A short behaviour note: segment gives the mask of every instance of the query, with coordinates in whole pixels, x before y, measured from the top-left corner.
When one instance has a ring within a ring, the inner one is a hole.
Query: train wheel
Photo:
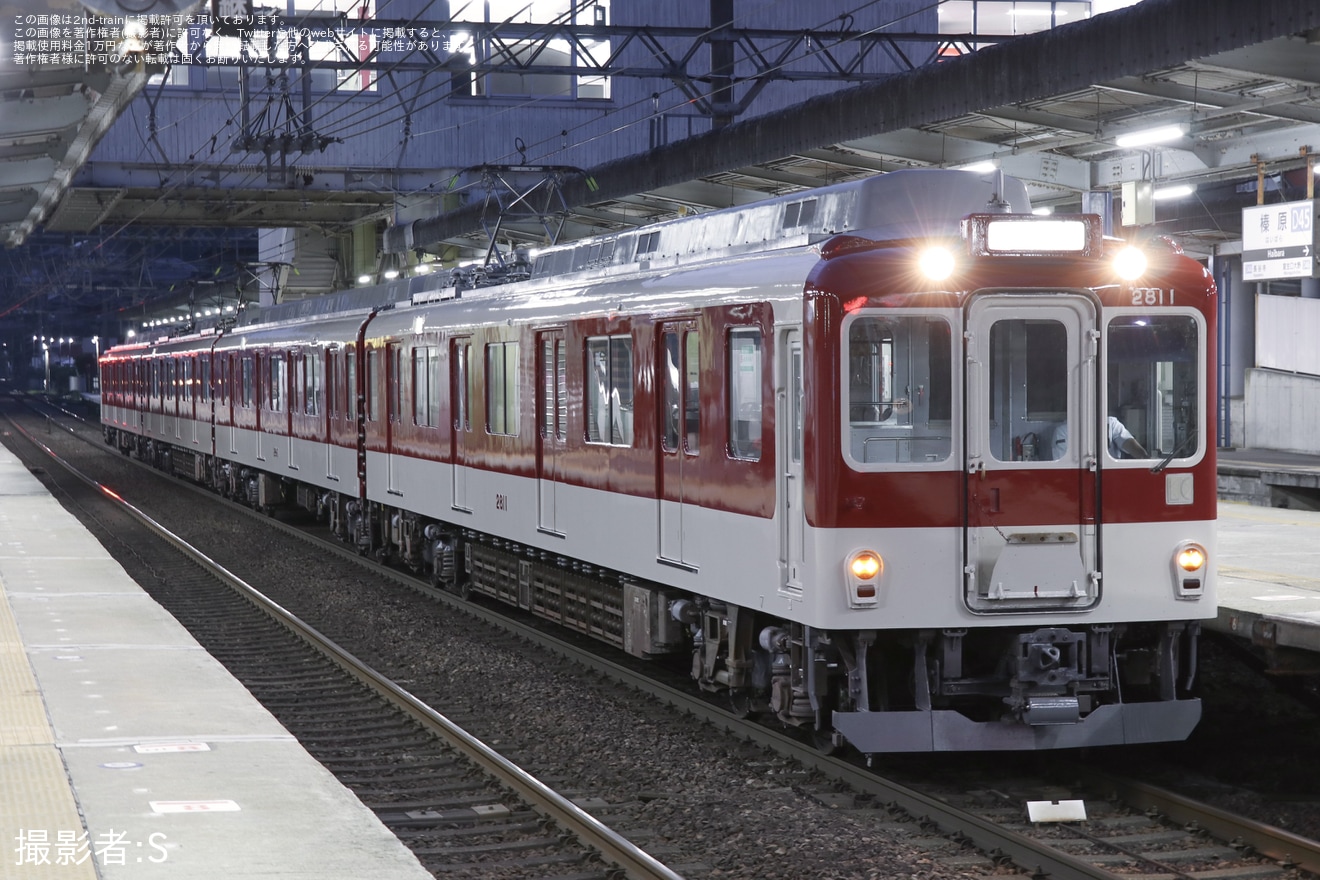
[[[753,688],[742,687],[728,689],[729,710],[736,716],[743,719],[751,718],[757,714],[756,692]]]
[[[814,746],[818,751],[827,756],[836,756],[842,753],[844,749],[844,742],[841,736],[835,731],[827,729],[812,728],[812,741]]]

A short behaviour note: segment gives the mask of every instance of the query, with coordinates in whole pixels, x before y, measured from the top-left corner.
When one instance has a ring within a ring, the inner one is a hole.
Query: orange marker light
[[[865,551],[855,556],[851,563],[850,567],[852,574],[859,579],[868,580],[873,579],[883,571],[883,561],[878,555],[869,551]]]
[[[1205,551],[1201,548],[1197,546],[1189,546],[1182,549],[1177,556],[1177,563],[1179,567],[1188,572],[1193,572],[1202,568],[1206,561]]]

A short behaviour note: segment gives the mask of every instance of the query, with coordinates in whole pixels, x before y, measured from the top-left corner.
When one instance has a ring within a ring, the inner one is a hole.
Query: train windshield
[[[1201,445],[1200,384],[1202,373],[1198,324],[1192,315],[1118,316],[1107,324],[1106,339],[1108,411],[1112,436],[1114,416],[1146,455],[1134,454],[1131,443],[1117,452],[1110,442],[1112,458],[1184,458],[1196,455]]]
[[[852,464],[861,466],[909,463],[927,463],[947,460],[952,452],[951,410],[953,401],[951,327],[944,317],[929,315],[895,316],[891,313],[882,317],[862,315],[847,324],[847,386],[845,447]]]

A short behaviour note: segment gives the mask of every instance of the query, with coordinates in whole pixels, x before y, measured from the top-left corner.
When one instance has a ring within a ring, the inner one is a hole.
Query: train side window
[[[438,425],[440,364],[439,350],[434,347],[416,347],[413,351],[412,369],[414,422],[417,426],[432,427]]]
[[[304,354],[303,359],[304,381],[303,385],[304,403],[304,414],[317,416],[321,410],[321,400],[322,386],[319,354],[315,351]]]
[[[700,427],[700,396],[699,392],[700,362],[699,332],[695,330],[684,332],[685,369],[683,409],[685,430],[684,445],[686,453],[696,455],[699,449]]]
[[[455,340],[452,344],[453,383],[452,396],[454,403],[453,426],[455,430],[471,431],[470,406],[473,379],[470,368],[470,355],[471,345],[469,340]]]
[[[339,355],[335,349],[327,349],[325,354],[324,389],[324,399],[327,416],[332,419],[337,418],[343,409],[339,395],[340,384],[338,378]]]
[[[268,410],[276,413],[284,411],[287,382],[286,372],[287,364],[285,355],[280,353],[270,355],[268,376],[269,380],[267,391]]]
[[[566,349],[562,331],[544,334],[541,339],[542,415],[541,435],[545,437],[563,440],[566,436],[567,404]]]
[[[165,395],[167,400],[172,401],[176,398],[175,389],[176,363],[172,358],[165,362]]]
[[[728,445],[729,453],[733,458],[754,461],[760,460],[762,447],[761,439],[762,351],[762,338],[760,329],[733,329],[729,335],[728,362],[728,394],[729,430]]]
[[[242,404],[246,407],[255,407],[256,380],[255,373],[255,355],[244,355],[242,359]]]
[[[672,452],[678,449],[681,415],[681,377],[679,368],[680,356],[680,337],[678,332],[665,332],[663,338],[665,357],[664,374],[662,378],[664,415],[662,439],[662,446],[665,451]]]
[[[387,380],[388,384],[387,415],[391,422],[398,423],[402,422],[402,352],[398,344],[392,344],[387,347],[388,357],[388,367]]]
[[[378,391],[379,351],[375,349],[371,349],[366,352],[366,421],[374,422],[379,420],[379,395]]]
[[[664,333],[665,373],[663,381],[665,419],[663,427],[662,444],[665,451],[675,452],[682,441],[685,453],[696,455],[699,448],[699,339],[697,331],[672,331]]]
[[[494,434],[516,436],[518,431],[518,342],[513,342],[489,343],[486,348],[486,380],[487,432]]]
[[[200,396],[203,402],[209,402],[213,399],[212,380],[212,364],[210,355],[203,355],[199,362],[199,380],[198,380]]]
[[[1107,394],[1108,414],[1118,419],[1149,457],[1187,458],[1197,455],[1201,447],[1200,384],[1204,372],[1198,325],[1193,315],[1117,316],[1106,327]],[[1112,439],[1107,445],[1111,458],[1138,457]]]
[[[442,366],[441,349],[437,347],[428,347],[427,390],[428,426],[436,427],[440,425],[440,413]]]
[[[855,465],[925,464],[947,460],[952,453],[951,409],[953,365],[951,323],[943,316],[890,313],[882,315],[872,314],[859,315],[845,324],[846,352],[843,367],[847,385],[845,451]]]
[[[350,345],[345,352],[345,413],[350,421],[356,422],[358,414],[358,386],[357,382],[358,370],[357,351]]]
[[[188,403],[192,402],[194,398],[193,391],[193,358],[189,357],[185,357],[181,362],[180,392],[181,400]]]
[[[631,337],[623,336],[591,338],[587,340],[586,420],[587,442],[623,446],[632,446],[634,433],[633,380],[633,349]]]

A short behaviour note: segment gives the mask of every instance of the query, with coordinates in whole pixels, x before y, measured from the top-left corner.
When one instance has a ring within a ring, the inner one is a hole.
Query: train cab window
[[[631,338],[623,336],[592,338],[587,340],[585,389],[587,409],[586,416],[586,442],[622,446],[632,446],[634,434],[633,378],[633,347]]]
[[[272,354],[269,360],[268,383],[266,400],[270,411],[278,413],[284,411],[287,385],[287,362],[284,354]]]
[[[241,360],[241,405],[251,409],[255,404],[255,391],[256,387],[255,372],[255,355],[245,353]]]
[[[1189,458],[1198,454],[1202,442],[1200,414],[1201,380],[1204,373],[1197,320],[1193,315],[1160,315],[1156,316],[1123,316],[1112,319],[1106,327],[1106,367],[1108,416],[1115,417],[1146,455],[1141,456],[1134,445],[1111,441],[1107,444],[1110,458],[1117,460],[1132,458]]]
[[[1067,425],[1069,416],[1069,342],[1067,327],[1061,321],[1036,319],[1008,319],[995,322],[991,327],[989,341],[989,426],[990,452],[998,461],[1076,460],[1076,454],[1069,449]]]
[[[952,453],[952,360],[951,327],[946,318],[933,315],[860,315],[844,325],[847,342],[845,370],[848,385],[846,450],[852,465],[864,467],[946,461]]]
[[[662,445],[666,452],[677,451],[681,442],[686,454],[695,455],[699,448],[699,336],[696,330],[681,332],[675,331],[665,332],[663,339],[665,360],[663,383],[664,424],[662,430]]]
[[[760,329],[736,329],[730,331],[728,353],[729,453],[733,458],[755,461],[761,459],[762,445],[761,431],[762,415],[762,338]]]
[[[518,343],[514,342],[490,343],[486,347],[486,385],[487,431],[492,434],[516,436],[518,431]]]

